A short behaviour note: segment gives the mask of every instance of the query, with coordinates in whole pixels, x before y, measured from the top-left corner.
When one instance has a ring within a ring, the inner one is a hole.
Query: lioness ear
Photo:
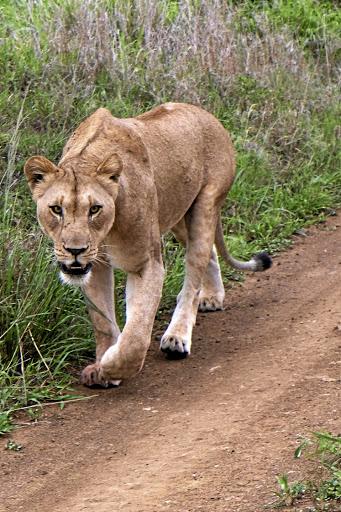
[[[35,188],[37,184],[45,180],[47,176],[52,173],[55,174],[58,168],[50,161],[46,158],[42,156],[32,156],[26,163],[24,169],[25,175],[33,195]]]
[[[117,181],[123,169],[123,164],[121,158],[115,153],[104,159],[97,169],[97,174],[100,176],[106,176],[111,180],[115,182]]]

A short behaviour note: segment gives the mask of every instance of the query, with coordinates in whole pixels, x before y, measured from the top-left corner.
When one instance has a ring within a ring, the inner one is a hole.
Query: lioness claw
[[[222,304],[219,304],[219,303],[216,299],[212,298],[200,298],[199,303],[199,311],[204,312],[210,312],[220,310],[222,309]]]
[[[100,374],[99,366],[96,364],[91,364],[93,365],[89,365],[85,368],[83,370],[81,374],[81,383],[86,386],[88,387],[99,386],[105,388],[109,387],[109,382],[103,378]]]

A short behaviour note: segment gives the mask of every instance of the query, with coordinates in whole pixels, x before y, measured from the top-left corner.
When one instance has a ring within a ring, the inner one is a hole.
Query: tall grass
[[[49,242],[39,232],[32,203],[23,175],[23,164],[30,155],[38,153],[57,161],[67,138],[75,127],[99,106],[107,106],[115,116],[132,116],[167,100],[195,103],[215,114],[230,132],[238,153],[238,175],[223,212],[230,248],[234,254],[247,257],[260,248],[275,252],[285,245],[293,232],[308,223],[314,222],[340,204],[340,112],[339,93],[341,54],[340,30],[341,14],[337,2],[309,0],[244,2],[216,0],[53,0],[18,0],[0,3],[0,67],[2,71],[0,86],[0,181],[1,185],[0,274],[0,383],[2,408],[57,396],[71,378],[65,369],[78,365],[95,350],[81,294],[59,284]],[[161,309],[169,307],[181,285],[183,251],[170,236],[165,236],[164,252],[167,273]],[[116,297],[121,324],[123,320],[124,275],[118,274]],[[231,276],[231,271],[224,267],[224,276]]]

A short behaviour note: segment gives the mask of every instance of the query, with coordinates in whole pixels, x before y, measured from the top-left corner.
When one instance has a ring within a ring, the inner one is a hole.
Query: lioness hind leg
[[[223,306],[223,302],[225,295],[224,285],[223,284],[217,254],[215,248],[213,247],[210,260],[207,267],[203,280],[199,296],[199,311],[205,312],[206,311],[212,311],[221,310]]]
[[[177,299],[177,305],[170,324],[162,338],[160,344],[160,349],[172,357],[185,357],[190,353],[191,347],[192,330],[195,323],[199,302],[199,296],[202,283],[204,276],[211,258],[218,212],[214,204],[212,204],[213,199],[211,194],[207,194],[203,191],[197,199],[191,210],[185,216],[187,232],[186,259],[186,273],[183,287]]]
[[[199,311],[205,312],[206,311],[214,311],[222,309],[225,292],[222,280],[218,258],[215,248],[213,247],[210,259],[203,279],[199,296]],[[182,245],[186,246],[187,242],[187,231],[184,218],[172,228],[172,230],[175,236]]]

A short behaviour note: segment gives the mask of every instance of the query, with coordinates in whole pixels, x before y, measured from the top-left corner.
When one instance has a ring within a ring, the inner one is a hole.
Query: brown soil
[[[330,217],[326,223],[308,230],[305,237],[297,237],[292,249],[275,258],[273,269],[264,274],[247,276],[243,286],[237,286],[227,294],[225,311],[198,315],[198,324],[195,328],[193,354],[187,360],[169,361],[158,351],[158,343],[153,341],[142,373],[117,389],[99,390],[79,389],[90,399],[67,404],[62,411],[56,404],[45,408],[37,423],[22,426],[11,435],[24,448],[17,452],[1,450],[0,510],[8,512],[81,512],[85,511],[108,512],[192,512],[202,511],[261,512],[265,505],[273,501],[273,490],[279,490],[275,476],[286,472],[291,481],[301,477],[310,468],[306,458],[294,459],[293,454],[300,441],[298,437],[321,427],[335,434],[340,434],[341,308],[341,217]],[[307,510],[308,502],[302,502],[285,510]]]

